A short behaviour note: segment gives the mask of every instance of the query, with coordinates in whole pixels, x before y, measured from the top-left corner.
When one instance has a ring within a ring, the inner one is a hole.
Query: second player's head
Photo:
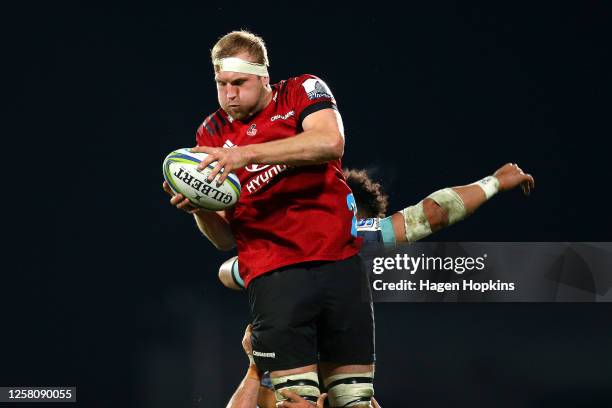
[[[223,110],[233,118],[239,120],[244,120],[263,109],[269,100],[267,97],[270,93],[269,78],[267,70],[269,63],[266,47],[262,38],[246,31],[234,31],[220,38],[211,51],[211,56],[215,72],[215,79],[217,86],[219,104]]]
[[[344,174],[348,185],[351,189],[355,198],[358,211],[357,218],[371,218],[384,217],[388,206],[388,196],[383,193],[381,185],[371,180],[365,170],[354,170],[344,169]]]

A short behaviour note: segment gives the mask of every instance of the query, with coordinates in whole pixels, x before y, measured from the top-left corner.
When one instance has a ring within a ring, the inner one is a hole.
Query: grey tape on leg
[[[316,372],[309,372],[279,377],[272,377],[271,380],[275,390],[275,394],[277,402],[287,400],[279,391],[285,389],[299,395],[303,398],[307,400],[315,403],[320,395],[318,376]]]
[[[447,213],[449,222],[448,225],[451,225],[465,218],[466,214],[467,214],[464,203],[460,196],[451,187],[436,191],[427,197],[431,199],[437,203]]]
[[[431,234],[432,232],[429,222],[424,213],[422,200],[418,204],[408,207],[401,211],[401,212],[404,217],[406,236],[408,242],[414,242]]]
[[[325,383],[328,390],[328,395],[330,407],[342,407],[365,406],[370,406],[370,399],[374,396],[373,379],[373,372],[362,373],[340,374],[331,376],[325,379]]]

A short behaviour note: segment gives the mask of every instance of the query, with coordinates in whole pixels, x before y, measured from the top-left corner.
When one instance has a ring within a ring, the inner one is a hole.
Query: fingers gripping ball
[[[207,178],[211,170],[215,168],[216,162],[212,163],[200,173],[197,169],[198,164],[207,157],[207,153],[192,153],[187,147],[171,152],[165,159],[163,163],[163,174],[164,178],[174,192],[185,196],[194,206],[205,209],[215,211],[223,210],[236,204],[239,200],[241,188],[239,178],[231,172],[221,185],[217,185],[218,176],[212,182],[208,182]]]

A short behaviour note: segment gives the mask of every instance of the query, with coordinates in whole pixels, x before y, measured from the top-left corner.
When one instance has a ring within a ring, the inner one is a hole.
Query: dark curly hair
[[[387,210],[388,202],[388,196],[383,191],[380,183],[375,182],[370,178],[365,170],[356,170],[344,169],[343,171],[348,185],[351,189],[355,198],[358,210],[360,210],[366,218],[384,217]]]

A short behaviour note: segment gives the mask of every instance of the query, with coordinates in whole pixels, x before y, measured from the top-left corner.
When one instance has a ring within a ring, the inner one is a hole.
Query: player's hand
[[[207,167],[211,162],[217,162],[214,168],[208,176],[208,181],[211,182],[221,172],[218,184],[222,184],[225,180],[229,172],[243,167],[250,164],[246,149],[244,147],[222,148],[203,146],[198,146],[191,149],[192,152],[199,152],[209,154],[198,166],[198,171],[201,171]]]
[[[170,204],[177,207],[179,209],[191,214],[194,214],[202,210],[192,205],[190,201],[181,194],[176,194],[172,191],[170,187],[166,181],[164,181],[162,186],[164,190],[172,197],[170,200]]]
[[[249,359],[252,365],[253,363],[254,365],[252,354],[252,345],[251,341],[252,333],[252,325],[250,324],[246,326],[245,332],[242,341],[242,346]]]
[[[532,175],[524,173],[522,169],[515,163],[507,163],[499,169],[493,174],[500,182],[500,191],[504,191],[512,189],[520,185],[525,195],[529,195],[535,186],[535,181]]]
[[[298,395],[288,390],[283,389],[279,392],[285,397],[289,399],[286,401],[281,401],[276,404],[277,407],[288,408],[313,408],[313,404],[310,402],[302,398]],[[320,395],[317,401],[316,406],[318,408],[323,408],[325,399],[328,396],[325,393]]]

